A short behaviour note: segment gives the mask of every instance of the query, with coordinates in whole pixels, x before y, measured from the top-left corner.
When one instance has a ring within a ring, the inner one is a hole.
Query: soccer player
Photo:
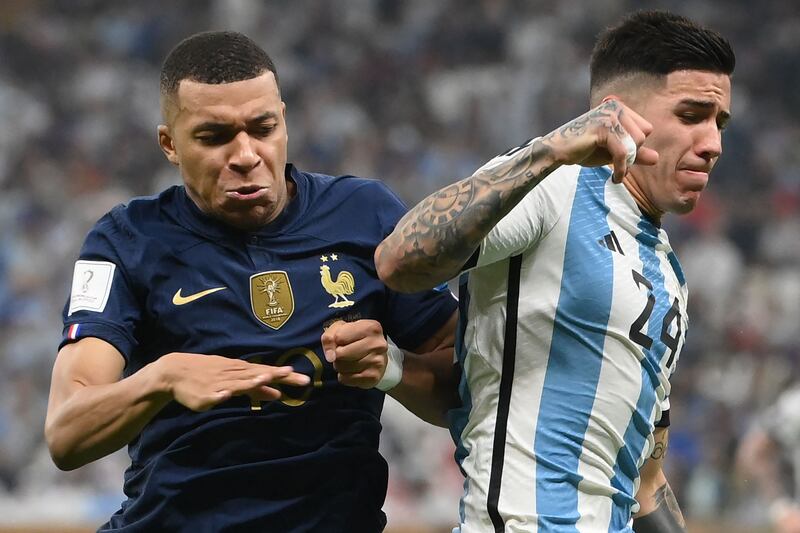
[[[152,197],[135,199],[103,216],[87,237],[75,266],[71,295],[64,310],[64,335],[54,367],[45,431],[50,452],[59,468],[74,469],[127,445],[131,463],[123,482],[127,498],[101,531],[378,532],[387,522],[381,509],[387,486],[387,466],[377,450],[385,389],[425,418],[445,409],[419,399],[429,397],[430,382],[415,379],[414,369],[428,361],[408,353],[401,368],[402,348],[444,354],[447,369],[452,369],[456,303],[448,290],[426,290],[409,296],[391,291],[376,277],[373,252],[406,209],[380,181],[306,173],[287,163],[287,130],[276,70],[269,56],[246,36],[230,32],[208,32],[185,39],[167,56],[161,72],[161,107],[165,124],[158,127],[158,141],[168,160],[179,168],[183,183]],[[385,333],[400,347],[388,348]]]
[[[661,223],[665,213],[685,214],[693,209],[722,150],[721,134],[730,117],[730,77],[736,60],[728,41],[682,17],[663,12],[637,12],[600,36],[591,58],[591,111],[545,136],[532,140],[493,159],[470,177],[434,193],[407,213],[375,253],[379,275],[392,289],[417,291],[462,274],[457,354],[463,374],[460,386],[463,408],[451,414],[458,461],[466,477],[460,512],[460,533],[536,531],[618,532],[634,530],[638,533],[683,531],[684,522],[662,470],[669,422],[669,378],[676,366],[687,328],[686,281]]]

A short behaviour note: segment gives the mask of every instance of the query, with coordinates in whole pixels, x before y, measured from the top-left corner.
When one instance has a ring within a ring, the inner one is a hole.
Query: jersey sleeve
[[[63,311],[64,328],[59,348],[85,337],[95,337],[110,343],[128,360],[137,345],[135,330],[141,318],[141,309],[124,260],[124,250],[129,247],[131,236],[121,229],[111,213],[101,219],[87,236],[74,267],[70,295]]]
[[[670,427],[670,407],[669,398],[665,398],[661,403],[661,414],[659,418],[654,425],[656,427]]]
[[[433,289],[414,293],[406,294],[389,291],[387,319],[384,325],[386,332],[399,347],[412,351],[429,339],[444,325],[457,309],[457,301],[445,283]]]
[[[465,265],[462,271],[494,263],[518,254],[525,250],[536,246],[540,239],[553,228],[569,203],[570,196],[574,194],[576,180],[568,178],[576,174],[575,169],[580,167],[569,166],[560,168],[536,186],[503,218],[494,226],[482,241],[479,248]],[[509,156],[502,155],[497,157],[482,168],[486,168]]]

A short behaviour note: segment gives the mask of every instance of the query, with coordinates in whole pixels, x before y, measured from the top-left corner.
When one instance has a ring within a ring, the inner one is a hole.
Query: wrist
[[[387,351],[387,364],[382,377],[375,387],[384,392],[386,392],[394,388],[402,381],[403,371],[404,354],[403,350],[398,347],[389,340]]]
[[[145,381],[144,386],[149,396],[171,400],[173,399],[173,378],[171,370],[172,366],[170,363],[172,354],[166,354],[147,365],[141,371],[144,375]]]

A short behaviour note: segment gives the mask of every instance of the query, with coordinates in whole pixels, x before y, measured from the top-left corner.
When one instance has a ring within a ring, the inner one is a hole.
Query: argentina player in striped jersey
[[[493,159],[468,178],[436,192],[411,210],[375,252],[379,276],[392,288],[413,292],[461,275],[460,324],[456,346],[462,407],[450,413],[457,459],[466,478],[459,511],[459,532],[683,532],[684,520],[661,467],[667,446],[670,383],[687,331],[687,283],[661,223],[664,214],[692,211],[722,150],[721,132],[730,118],[730,78],[736,59],[725,38],[684,18],[663,12],[638,12],[600,35],[591,59],[591,111],[547,135],[528,142]]]

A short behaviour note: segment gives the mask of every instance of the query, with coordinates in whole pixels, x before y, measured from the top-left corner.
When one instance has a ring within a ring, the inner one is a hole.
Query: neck
[[[632,178],[630,171],[625,174],[622,182],[637,204],[644,214],[654,222],[659,223],[664,212],[658,209],[648,198],[639,185],[636,180]]]

